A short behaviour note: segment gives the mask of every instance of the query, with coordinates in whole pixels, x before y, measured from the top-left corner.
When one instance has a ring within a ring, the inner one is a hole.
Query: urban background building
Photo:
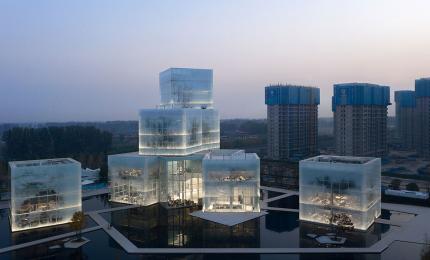
[[[402,91],[395,91],[395,103],[396,107],[395,111],[396,115],[396,135],[402,148],[408,150],[414,150],[416,145],[415,141],[417,136],[417,129],[416,106],[416,102],[415,91],[410,91],[404,90]]]
[[[426,158],[430,158],[430,78],[422,78],[415,81],[416,104],[417,126],[417,150],[420,156]]]
[[[387,86],[382,86],[374,84],[362,83],[348,83],[344,84],[334,84],[334,94],[332,98],[332,110],[334,114],[334,132],[336,147],[336,155],[385,157],[388,153],[387,138],[387,106],[390,105],[390,88]]]
[[[299,188],[299,211],[300,219],[307,221],[328,224],[334,224],[335,215],[344,214],[351,219],[355,229],[365,230],[373,224],[374,220],[380,216],[381,212],[381,160],[378,158],[322,155],[300,161],[299,167],[300,171]]]
[[[317,154],[318,116],[318,106],[320,102],[320,93],[318,88],[292,85],[272,85],[265,88],[265,103],[267,106],[267,122],[268,126],[267,143],[267,157],[274,160],[286,160],[297,161]]]

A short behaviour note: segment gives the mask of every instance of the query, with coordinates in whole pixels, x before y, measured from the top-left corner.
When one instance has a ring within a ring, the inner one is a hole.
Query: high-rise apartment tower
[[[417,141],[417,150],[420,156],[427,158],[430,158],[430,78],[422,78],[415,81],[416,106],[417,124]]]
[[[268,139],[267,155],[270,159],[279,160],[287,160],[296,161],[313,156],[317,153],[318,115],[318,106],[320,102],[320,95],[319,88],[290,85],[272,85],[265,88],[265,103],[267,107]]]
[[[396,119],[396,129],[397,137],[402,146],[403,149],[412,150],[415,148],[416,132],[416,102],[415,91],[404,90],[402,91],[395,91]]]
[[[332,98],[332,108],[334,115],[334,132],[336,147],[336,155],[361,156],[369,156],[382,157],[386,155],[388,151],[387,142],[387,106],[390,105],[390,88],[387,86],[382,86],[374,84],[362,83],[348,83],[344,84],[334,84],[334,94]]]

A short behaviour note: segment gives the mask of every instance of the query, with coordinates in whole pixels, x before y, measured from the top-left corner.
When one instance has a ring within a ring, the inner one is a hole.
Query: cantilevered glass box
[[[299,180],[300,198],[300,219],[302,220],[330,224],[336,224],[331,222],[333,214],[345,214],[350,217],[356,229],[366,230],[381,213],[381,163],[379,158],[338,156],[327,156],[323,155],[300,161],[300,176]]]
[[[143,156],[136,153],[128,153],[124,154],[108,155],[108,175],[110,183],[110,200],[115,202],[131,204],[144,205],[144,206],[153,204],[159,202],[159,164],[158,157],[154,156]]]
[[[73,159],[67,158],[62,159],[52,159],[28,161],[20,161],[10,162],[9,165],[11,176],[11,227],[12,231],[18,231],[67,223],[70,221],[74,213],[81,210],[81,164]]]
[[[173,68],[170,68],[160,73],[159,79],[161,98],[161,105],[166,106],[189,107],[195,107],[204,108],[211,107],[213,103],[212,91],[213,85],[213,74],[212,70],[208,69]]]
[[[218,111],[213,109],[177,108],[159,108],[157,109],[144,109],[140,111],[139,130],[139,153],[143,155],[187,155],[208,149],[219,148],[219,118]]]
[[[260,192],[260,162],[259,157],[255,154],[246,153],[242,150],[215,150],[205,155],[203,162],[203,211],[214,212],[260,212],[259,202]]]

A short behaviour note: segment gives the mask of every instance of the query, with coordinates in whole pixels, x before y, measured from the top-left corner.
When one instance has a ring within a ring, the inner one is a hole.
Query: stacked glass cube
[[[209,199],[206,209],[210,211],[229,195],[229,208],[223,211],[259,211],[259,158],[254,154],[246,154],[242,151],[235,151],[229,160],[216,160],[217,154],[222,153],[226,154],[232,151],[219,150],[220,140],[220,123],[218,111],[213,108],[212,87],[212,70],[199,69],[172,68],[160,73],[160,85],[161,99],[160,106],[154,109],[144,109],[140,111],[139,126],[139,149],[138,153],[111,155],[108,160],[111,200],[124,203],[144,205],[148,205],[159,202],[167,203],[171,207],[201,204],[203,200],[205,187],[207,186]],[[224,182],[219,183],[224,191],[219,194],[214,187],[214,180],[203,176],[204,170],[202,164],[208,154],[207,165],[210,172],[212,161],[223,173]],[[216,193],[223,197],[220,201],[215,200]]]

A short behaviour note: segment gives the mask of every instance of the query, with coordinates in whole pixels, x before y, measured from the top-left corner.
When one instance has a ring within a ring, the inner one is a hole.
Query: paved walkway
[[[284,194],[274,197],[263,200],[263,202],[267,203],[281,199],[294,195],[292,194],[286,193],[288,194]]]
[[[386,203],[382,203],[382,208],[385,209],[408,213],[419,214],[412,219],[408,221],[402,222],[399,230],[391,232],[385,237],[376,243],[371,247],[381,252],[390,246],[393,242],[398,241],[414,243],[429,243],[427,237],[430,237],[430,208],[410,205],[405,205]]]
[[[45,238],[29,242],[11,246],[3,248],[0,249],[0,254],[6,252],[20,249],[48,242],[62,239],[74,236],[76,235],[76,232],[71,232],[63,234],[62,234],[55,236]],[[82,230],[82,233],[92,232],[101,228],[100,226],[94,226],[96,227],[87,228]]]
[[[99,195],[105,194],[109,193],[109,189],[108,188],[104,188],[102,189],[90,190],[86,190],[82,191],[82,196],[83,198]]]
[[[281,193],[285,193],[293,195],[299,195],[299,192],[297,191],[283,189],[279,188],[263,186],[260,186],[260,189],[265,190],[277,192]]]
[[[278,211],[290,212],[299,213],[299,209],[284,208],[272,207],[262,207],[261,209],[263,210]]]
[[[124,206],[115,207],[111,208],[97,210],[84,212],[86,213],[84,214],[90,215],[91,213],[95,213],[99,214],[102,213],[115,211],[128,209],[141,207],[141,205],[132,205],[124,204]]]
[[[125,251],[130,252],[128,253],[133,252],[137,250],[137,247],[118,231],[113,227],[111,227],[109,223],[101,216],[99,214],[92,212],[94,213],[89,213],[90,217],[101,227],[103,228],[106,233],[120,245],[124,248]]]

